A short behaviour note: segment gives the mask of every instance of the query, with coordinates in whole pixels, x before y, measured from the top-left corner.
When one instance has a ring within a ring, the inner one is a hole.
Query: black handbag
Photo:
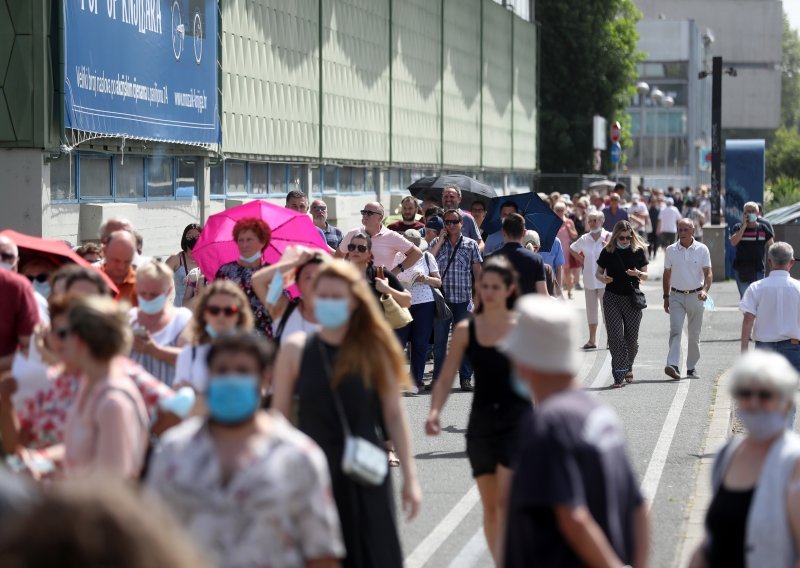
[[[452,312],[447,303],[441,291],[437,288],[431,287],[431,289],[435,304],[435,320],[442,321],[452,319]],[[423,254],[428,271],[430,275],[430,266],[427,255],[430,253],[424,252]]]
[[[647,308],[647,303],[645,294],[638,288],[634,287],[632,283],[628,278],[627,274],[625,274],[626,267],[621,258],[615,254],[614,254],[623,268],[623,273],[633,292],[631,298],[631,302],[634,308],[639,310],[643,310]]]

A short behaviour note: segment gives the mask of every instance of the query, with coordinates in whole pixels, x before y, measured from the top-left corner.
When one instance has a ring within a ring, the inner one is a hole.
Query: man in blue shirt
[[[565,260],[562,247],[559,239],[555,238],[550,251],[538,251],[543,261],[551,266],[553,270],[553,273],[560,287],[563,282],[563,265],[565,264]]]

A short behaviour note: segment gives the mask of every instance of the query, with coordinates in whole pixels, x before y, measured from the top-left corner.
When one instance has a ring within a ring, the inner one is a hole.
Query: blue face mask
[[[273,278],[271,282],[265,299],[267,304],[274,305],[279,299],[283,291],[284,276],[282,272],[279,271]]]
[[[347,299],[331,298],[316,298],[314,301],[314,313],[315,317],[322,327],[326,329],[336,329],[347,323],[349,316],[349,303]]]
[[[240,260],[246,263],[253,263],[257,261],[262,257],[262,254],[263,253],[259,252],[249,257],[245,257],[240,255]]]
[[[258,378],[253,375],[228,374],[211,377],[207,391],[206,400],[210,418],[219,424],[232,425],[242,423],[253,417],[258,409],[260,401]]]
[[[618,241],[616,243],[616,247],[619,249],[626,249],[630,248],[631,244],[630,242],[622,243]]]
[[[757,219],[757,214],[753,213],[749,213],[747,216],[748,220],[748,222],[755,222]]]
[[[519,378],[516,373],[512,370],[510,377],[511,385],[512,389],[516,395],[525,400],[530,400],[531,396],[529,388],[526,383]]]
[[[236,327],[231,328],[228,332],[222,333],[217,332],[211,325],[212,324],[207,323],[204,328],[206,332],[210,338],[214,339],[220,336],[232,335],[232,334],[236,333],[237,329]]]
[[[6,263],[4,262],[0,262],[0,269],[2,269],[10,271],[13,269],[13,264]]]
[[[34,290],[40,294],[45,298],[48,298],[51,292],[51,285],[47,282],[42,282],[34,281],[33,286]]]
[[[600,227],[596,227],[598,228],[591,229],[591,233],[596,234],[600,233],[603,229],[603,228],[601,225]]]
[[[165,293],[150,300],[146,300],[140,294],[138,297],[138,306],[141,311],[146,314],[153,315],[162,311],[166,305],[167,297]]]

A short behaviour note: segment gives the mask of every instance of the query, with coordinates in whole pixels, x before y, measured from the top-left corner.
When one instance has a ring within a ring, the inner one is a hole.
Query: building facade
[[[112,14],[109,3],[94,1],[0,0],[0,183],[0,227],[80,243],[97,238],[99,225],[111,216],[128,217],[145,236],[145,254],[162,255],[175,252],[183,226],[250,199],[269,199],[281,203],[289,190],[298,189],[327,201],[331,219],[346,229],[357,224],[363,203],[377,199],[390,207],[416,177],[441,172],[465,172],[480,177],[500,191],[526,189],[537,166],[537,29],[531,22],[492,0],[177,0],[142,3],[142,13]],[[99,66],[75,66],[82,49],[96,61],[113,52],[114,78]],[[151,59],[125,40],[134,32],[162,46]],[[143,78],[161,62],[168,68],[166,78],[145,84]],[[124,71],[138,59],[152,62],[138,74]],[[148,115],[146,128],[132,123],[131,114]],[[113,35],[111,45],[91,43],[104,33]],[[203,90],[187,88],[203,73]],[[74,35],[86,24],[98,33]],[[116,105],[132,104],[131,97],[139,97],[131,112]],[[100,108],[107,94],[108,108]]]

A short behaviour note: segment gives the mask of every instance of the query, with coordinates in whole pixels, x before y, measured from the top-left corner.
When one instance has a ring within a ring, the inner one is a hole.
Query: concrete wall
[[[780,119],[780,96],[781,74],[779,66],[782,59],[782,3],[777,0],[634,0],[646,19],[657,20],[663,16],[668,20],[694,20],[704,33],[707,28],[712,30],[715,40],[710,49],[710,55],[722,55],[726,67],[730,65],[737,67],[739,77],[733,78],[725,76],[723,80],[723,127],[734,129],[763,129],[778,128]]]
[[[0,209],[0,227],[36,235],[41,235],[46,224],[42,205],[45,199],[46,189],[49,185],[49,170],[47,179],[44,178],[43,155],[42,150],[30,149],[0,149],[0,200],[4,204]]]

